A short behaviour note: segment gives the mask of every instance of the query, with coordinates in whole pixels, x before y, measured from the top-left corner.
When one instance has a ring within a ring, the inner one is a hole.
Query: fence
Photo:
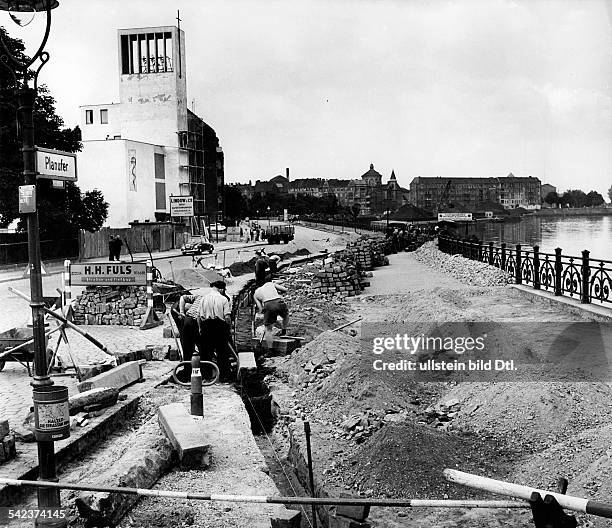
[[[300,220],[299,223],[305,227],[320,228],[324,228],[327,230],[340,233],[345,232],[353,232],[357,233],[370,232],[384,232],[386,228],[374,227],[370,224],[370,220],[356,223],[352,222],[343,223],[339,222],[324,220],[308,221],[310,220]]]
[[[185,242],[189,232],[189,228],[181,224],[150,224],[144,223],[133,225],[129,228],[109,228],[105,227],[94,233],[81,230],[79,234],[80,259],[106,257],[109,253],[108,244],[110,236],[120,236],[124,243],[122,254],[147,252],[146,241],[152,251],[165,251],[178,248]],[[125,240],[129,248],[125,247]]]
[[[465,241],[448,237],[439,237],[438,246],[441,251],[451,254],[460,254],[467,258],[487,263],[505,271],[513,277],[516,284],[527,284],[538,290],[543,289],[553,292],[557,296],[567,296],[573,298],[579,298],[582,303],[612,303],[612,261],[591,258],[589,250],[584,250],[581,257],[564,255],[561,248],[556,248],[554,253],[541,253],[538,246],[523,248],[520,244],[510,247],[503,243],[498,246],[491,242],[487,244]]]
[[[79,253],[79,247],[77,238],[68,238],[70,239],[50,240],[41,240],[40,244],[42,260],[57,260],[77,257]],[[0,265],[17,264],[26,263],[29,261],[28,248],[28,241],[24,241],[0,244]]]

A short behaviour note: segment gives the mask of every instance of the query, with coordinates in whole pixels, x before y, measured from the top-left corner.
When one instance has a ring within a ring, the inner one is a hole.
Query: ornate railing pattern
[[[518,244],[513,247],[508,246],[504,243],[496,246],[492,241],[487,244],[466,241],[448,237],[438,237],[438,246],[441,251],[451,254],[459,254],[467,258],[480,261],[504,270],[514,279],[515,283],[530,285],[535,289],[542,289],[553,292],[556,296],[566,296],[577,299],[584,303],[612,303],[612,261],[591,258],[588,250],[582,251],[582,257],[563,255],[561,248],[556,248],[554,253],[541,253],[538,246],[524,247]]]

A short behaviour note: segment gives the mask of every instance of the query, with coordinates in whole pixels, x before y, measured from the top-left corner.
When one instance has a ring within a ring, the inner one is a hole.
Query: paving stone
[[[10,429],[9,426],[9,421],[7,420],[0,420],[0,439],[4,437],[9,434]]]
[[[77,385],[79,392],[84,392],[95,388],[112,387],[120,390],[125,387],[142,379],[142,369],[139,361],[125,363],[104,373],[98,375],[88,380],[82,382]]]
[[[210,462],[210,444],[204,430],[204,423],[202,417],[189,415],[183,403],[174,403],[158,408],[158,419],[162,429],[178,453],[181,465],[184,469],[207,468]]]

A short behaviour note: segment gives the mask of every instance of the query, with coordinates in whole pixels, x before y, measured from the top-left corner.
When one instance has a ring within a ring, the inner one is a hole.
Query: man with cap
[[[266,280],[266,271],[269,266],[269,261],[263,250],[257,250],[256,255],[257,259],[255,263],[255,283],[256,287],[262,286]]]
[[[231,302],[225,292],[225,284],[222,280],[210,283],[211,291],[203,297],[199,310],[200,332],[203,345],[206,351],[206,356],[212,358],[216,356],[216,361],[219,368],[220,381],[229,381],[231,374],[231,366],[229,352],[229,345],[231,341],[230,325],[231,321]]]

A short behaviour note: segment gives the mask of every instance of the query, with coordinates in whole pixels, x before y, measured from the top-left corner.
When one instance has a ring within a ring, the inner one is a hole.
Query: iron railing
[[[536,289],[548,290],[559,296],[566,296],[579,299],[583,303],[612,303],[612,261],[591,258],[588,250],[582,251],[582,256],[563,255],[561,248],[556,248],[554,253],[540,252],[539,246],[525,247],[519,244],[511,247],[504,243],[496,245],[492,242],[486,243],[466,241],[449,237],[438,237],[438,246],[441,251],[451,254],[459,254],[467,258],[487,263],[505,271],[513,278],[515,283],[529,285]]]

